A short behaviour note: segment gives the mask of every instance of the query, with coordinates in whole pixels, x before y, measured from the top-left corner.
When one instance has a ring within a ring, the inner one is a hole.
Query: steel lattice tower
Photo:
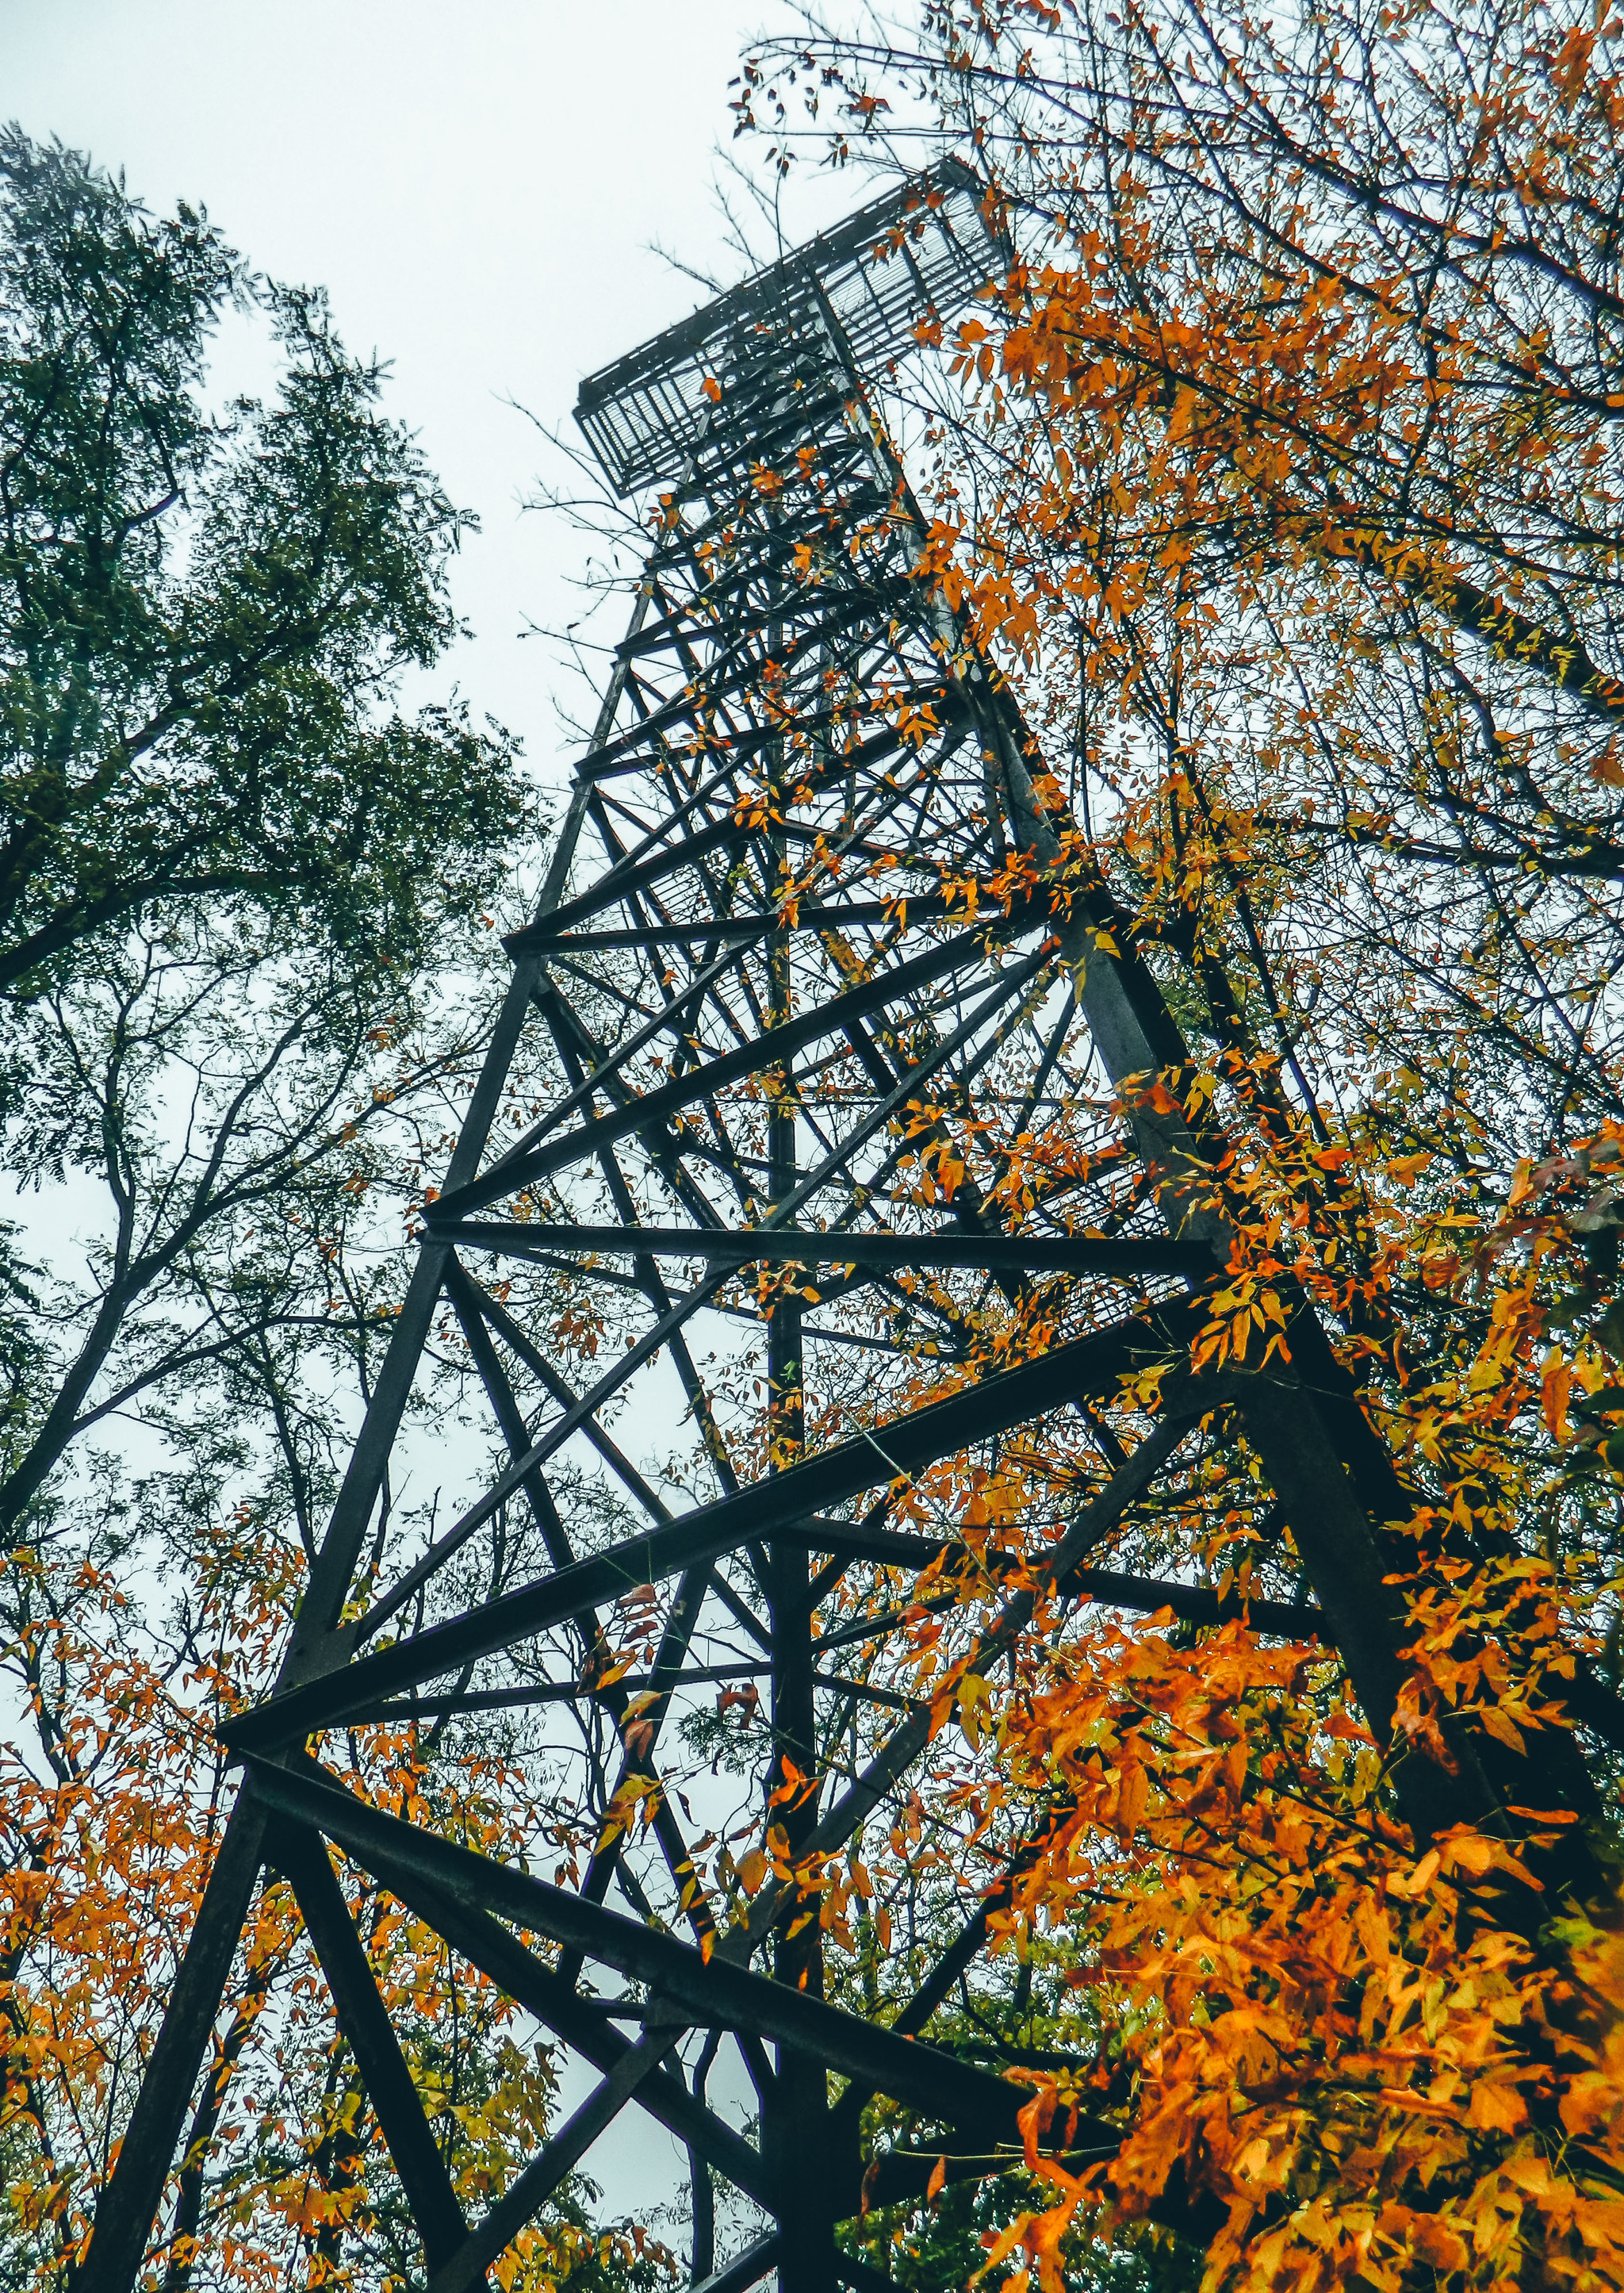
[[[421,2240],[431,2293],[472,2287],[621,2109],[643,2109],[777,2225],[708,2286],[739,2293],[776,2265],[787,2293],[873,2281],[833,2237],[860,2201],[922,2192],[933,2164],[1017,2147],[1018,2086],[929,2040],[931,2019],[979,1959],[1002,1899],[996,1875],[943,1874],[963,1923],[899,2010],[853,2012],[845,1974],[827,1983],[817,1873],[905,1797],[933,1732],[901,1661],[923,1616],[949,1614],[977,1676],[1007,1650],[1043,1600],[1220,1614],[1215,1594],[1088,1565],[1216,1405],[1238,1407],[1311,1571],[1319,1609],[1252,1611],[1264,1630],[1332,1629],[1371,1709],[1389,1704],[1379,1632],[1345,1552],[1369,1550],[1386,1467],[1315,1324],[1299,1313],[1292,1369],[1220,1389],[1169,1382],[1153,1424],[1119,1406],[1125,1373],[1179,1356],[1228,1241],[1182,1118],[1099,1114],[1079,1151],[1083,1065],[1116,1085],[1190,1056],[1103,882],[1046,884],[1063,830],[1013,698],[918,566],[924,530],[864,381],[1003,267],[973,175],[951,164],[861,214],[583,387],[582,425],[620,490],[664,490],[664,512],[532,925],[512,939],[513,978],[273,1696],[228,1733],[246,1779],[84,2264],[80,2293],[123,2293],[137,2276],[255,1890],[268,1869],[289,1880]],[[598,2071],[601,2081],[480,2222],[465,2220],[334,1868],[336,1849]],[[361,1800],[324,1764],[325,1736],[509,1707],[578,1733],[603,1826],[571,1884],[484,1857]],[[388,1464],[435,1355],[457,1349],[504,1459],[484,1495],[410,1566],[391,1569]],[[689,1815],[658,1783],[681,1714],[731,1682],[749,1725],[760,1697],[764,1883],[748,1894],[695,1862]],[[993,1469],[1015,1446],[1053,1475],[1052,1542],[1022,1568],[909,1501],[933,1468]],[[711,1493],[676,1511],[628,1453],[626,1409],[685,1413],[709,1462]],[[693,2063],[719,2033],[735,2041],[760,2099],[758,2142],[708,2106]],[[997,1180],[1054,1117],[1062,1074],[1072,1097],[1049,1192],[1006,1199]],[[984,1333],[1042,1291],[1046,1342],[990,1360]],[[918,2138],[865,2155],[861,2113],[876,2094],[913,2112]],[[594,1317],[602,1341],[586,1383],[549,1337],[564,1315]],[[521,1518],[546,1566],[515,1585],[489,1557]],[[495,1596],[454,1597],[478,1560]]]

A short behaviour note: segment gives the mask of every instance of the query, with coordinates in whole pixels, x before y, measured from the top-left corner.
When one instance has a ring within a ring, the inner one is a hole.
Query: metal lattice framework
[[[860,2202],[921,2192],[933,2162],[1017,2148],[1018,2086],[930,2039],[931,2020],[978,1961],[999,1900],[997,1876],[942,1875],[961,1924],[901,2007],[854,2012],[849,1967],[827,1956],[819,1873],[905,1797],[933,1734],[906,1662],[927,1606],[978,1674],[1010,1647],[1038,1608],[1096,1600],[1215,1619],[1215,1594],[1095,1567],[1089,1559],[1179,1461],[1217,1389],[1170,1396],[1154,1424],[1121,1406],[1123,1376],[1178,1351],[1227,1248],[1221,1212],[1178,1192],[1192,1145],[1175,1118],[1124,1121],[1079,1086],[1178,1065],[1189,1054],[1103,884],[1008,896],[1012,854],[1052,862],[1061,823],[1036,793],[1016,705],[917,567],[923,530],[862,376],[998,265],[971,176],[953,167],[895,196],[585,387],[582,420],[617,483],[671,489],[534,923],[513,939],[513,977],[273,1696],[229,1731],[246,1778],[80,2275],[93,2293],[121,2293],[137,2276],[254,1891],[268,1868],[289,1880],[418,2232],[432,2293],[473,2286],[621,2110],[642,2109],[762,2209],[772,2226],[710,2291],[778,2274],[791,2293],[872,2279],[834,2239]],[[598,2083],[480,2222],[465,2219],[334,1865],[335,1851],[434,1930],[598,2073]],[[597,1832],[571,1884],[484,1856],[359,1797],[324,1757],[330,1739],[497,1709],[570,1742]],[[1391,1705],[1381,1633],[1361,1591],[1384,1465],[1314,1325],[1304,1317],[1287,1371],[1231,1391],[1307,1561],[1320,1608],[1252,1610],[1261,1629],[1334,1633],[1370,1710]],[[437,1353],[463,1365],[501,1460],[479,1501],[392,1580],[388,1465]],[[729,1683],[760,1757],[755,1806],[771,1868],[752,1895],[697,1856],[689,1814],[660,1778],[684,1714],[712,1707]],[[971,1552],[927,1489],[950,1490],[1020,1452],[1046,1535],[1021,1556]],[[683,1509],[638,1466],[627,1422],[676,1423],[685,1412],[712,1484]],[[702,2078],[720,2035],[736,2046],[760,2102],[757,2139],[707,2103]],[[918,2136],[866,2156],[861,2116],[877,2094],[911,2111]],[[1001,1355],[986,1334],[1042,1286],[1046,1342]],[[540,1558],[526,1582],[469,1568],[521,1521]],[[1053,1126],[1063,1141],[1045,1182],[1006,1200],[997,1182]],[[588,1369],[556,1339],[572,1317],[601,1333]],[[375,1547],[384,1565],[358,1615],[357,1574]]]

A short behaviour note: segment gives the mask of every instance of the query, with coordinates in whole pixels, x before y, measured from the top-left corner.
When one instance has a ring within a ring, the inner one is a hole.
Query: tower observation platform
[[[763,322],[801,335],[833,318],[855,370],[871,378],[917,348],[920,324],[954,318],[1006,267],[1007,254],[987,222],[980,181],[963,163],[949,158],[929,174],[887,194],[581,383],[575,417],[618,494],[675,483],[704,439],[715,409],[705,385],[735,360],[741,338]]]

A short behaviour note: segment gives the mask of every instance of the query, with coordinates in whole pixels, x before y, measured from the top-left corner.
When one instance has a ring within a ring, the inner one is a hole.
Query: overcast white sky
[[[543,772],[559,755],[552,695],[562,685],[549,649],[518,638],[527,619],[553,624],[579,610],[565,585],[585,547],[556,521],[518,513],[543,457],[534,431],[503,401],[515,398],[546,423],[567,425],[579,378],[691,309],[703,293],[649,250],[655,239],[709,273],[736,277],[712,192],[714,150],[729,141],[728,86],[741,49],[764,24],[788,20],[774,0],[0,0],[0,117],[87,150],[157,210],[182,197],[201,204],[259,270],[328,288],[345,339],[394,361],[391,409],[413,426],[455,500],[480,512],[484,529],[458,569],[458,604],[479,634],[454,664],[468,698],[518,730]],[[785,212],[796,238],[861,201],[864,185],[854,175],[805,182]],[[234,385],[240,344],[222,363]]]

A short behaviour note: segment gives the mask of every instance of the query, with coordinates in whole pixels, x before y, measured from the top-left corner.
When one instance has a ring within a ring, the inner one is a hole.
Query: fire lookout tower
[[[622,2111],[644,2111],[689,2153],[698,2267],[709,2293],[741,2293],[775,2269],[786,2293],[876,2283],[841,2225],[1018,2147],[1021,2092],[996,2057],[933,2042],[932,2022],[973,1982],[1020,1870],[1022,1843],[970,1870],[939,1854],[907,1908],[869,1902],[851,1881],[864,1830],[907,1821],[969,1681],[1088,1600],[1215,1617],[1215,1595],[1095,1565],[1214,1403],[1171,1381],[1154,1422],[1122,1406],[1124,1375],[1176,1354],[1228,1251],[1222,1215],[1180,1189],[1199,1146],[1174,1119],[1112,1111],[1111,1087],[1189,1056],[1103,881],[1054,871],[1067,830],[1013,697],[919,563],[926,536],[870,386],[1005,266],[975,176],[950,161],[869,207],[583,385],[578,418],[618,491],[659,497],[650,552],[531,923],[512,937],[509,987],[273,1694],[229,1730],[242,1790],[83,2266],[79,2293],[128,2293],[149,2249],[235,1953],[265,1874],[288,1881],[421,2244],[429,2293],[467,2293]],[[598,2080],[481,2220],[466,2219],[351,1908],[362,1879],[429,1926]],[[1336,1612],[1345,1540],[1369,1539],[1369,1435],[1308,1323],[1293,1357],[1313,1387],[1256,1377],[1237,1406],[1297,1535],[1322,1607],[1253,1619],[1293,1633],[1327,1616],[1357,1672],[1362,1621]],[[353,1788],[375,1740],[512,1714],[541,1799],[578,1778],[580,1853],[478,1854],[423,1810],[408,1819]],[[484,1413],[494,1462],[480,1495],[424,1547],[391,1520],[391,1459],[456,1374]],[[1039,1545],[1002,1553],[931,1492],[977,1485],[1014,1454],[1048,1461]],[[1069,1150],[1036,1200],[999,1193],[1019,1141],[1040,1141],[1064,1099]],[[765,2227],[723,2265],[705,2234],[721,2182],[752,2201]],[[693,1438],[697,1494],[648,1465],[648,1426]],[[750,2124],[707,2096],[723,2048]],[[746,1825],[709,1819],[726,1768],[747,1805]],[[1042,1345],[998,1343],[1042,1299]]]

